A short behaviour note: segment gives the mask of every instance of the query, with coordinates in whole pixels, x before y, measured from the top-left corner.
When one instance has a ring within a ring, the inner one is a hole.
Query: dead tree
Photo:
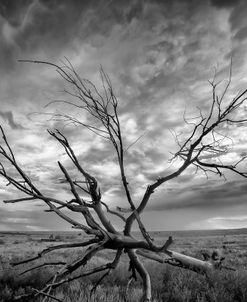
[[[95,289],[99,283],[117,267],[123,253],[127,254],[132,278],[140,276],[143,286],[143,294],[142,301],[151,301],[151,283],[149,274],[141,260],[145,258],[191,270],[201,274],[206,274],[223,267],[223,256],[215,253],[211,256],[207,255],[201,260],[170,250],[172,240],[170,236],[163,245],[157,245],[151,238],[142,221],[141,216],[156,189],[163,184],[179,176],[187,169],[191,167],[206,174],[213,173],[221,177],[224,176],[224,171],[228,170],[243,177],[247,178],[247,171],[242,170],[246,155],[242,154],[235,162],[225,163],[221,160],[221,155],[228,153],[229,144],[225,142],[231,138],[224,133],[224,129],[247,122],[245,107],[247,89],[229,100],[225,98],[231,82],[231,72],[226,86],[221,94],[217,93],[218,85],[214,79],[210,82],[212,89],[212,97],[208,113],[206,115],[201,112],[198,116],[191,119],[185,118],[185,122],[192,129],[186,140],[180,143],[178,135],[174,135],[179,146],[178,151],[173,155],[173,160],[179,160],[179,167],[169,174],[161,176],[146,187],[142,197],[136,205],[133,201],[129,182],[126,177],[125,166],[125,151],[118,111],[118,101],[114,93],[110,79],[101,68],[100,73],[102,84],[102,92],[89,80],[82,79],[69,62],[60,66],[52,63],[39,61],[27,61],[33,63],[44,64],[54,67],[59,74],[70,86],[72,90],[66,90],[67,94],[71,96],[72,101],[58,101],[85,111],[95,123],[84,123],[69,114],[55,114],[54,118],[79,124],[110,142],[115,150],[120,171],[121,181],[126,197],[126,204],[129,209],[129,214],[121,209],[111,209],[107,203],[102,201],[100,185],[95,176],[91,174],[84,163],[80,163],[69,141],[60,130],[48,130],[49,134],[62,146],[75,169],[80,173],[81,179],[73,179],[63,163],[57,162],[64,178],[71,191],[71,201],[57,199],[44,193],[40,189],[24,171],[20,164],[16,160],[14,153],[1,126],[2,142],[0,149],[0,153],[3,159],[0,165],[0,175],[12,186],[23,193],[23,197],[11,200],[5,200],[4,203],[15,203],[33,200],[42,200],[48,207],[50,212],[54,212],[73,227],[90,235],[89,239],[81,242],[61,244],[46,248],[33,258],[24,260],[13,264],[18,265],[34,261],[55,250],[81,247],[83,251],[79,258],[72,262],[62,263],[51,262],[43,265],[62,266],[42,289],[33,289],[32,296],[36,297],[40,295],[60,301],[51,294],[54,289],[65,283],[94,274],[101,273],[99,280],[92,289]],[[98,252],[106,249],[115,250],[115,256],[112,261],[91,269],[86,269],[81,273],[77,273],[78,269],[84,267]],[[124,222],[124,229],[120,233],[109,219],[108,212]],[[137,240],[132,233],[132,226],[136,220],[143,238]],[[69,216],[68,211],[82,213],[82,220],[76,220]],[[24,272],[41,267],[37,265]],[[17,173],[10,173],[9,167]]]

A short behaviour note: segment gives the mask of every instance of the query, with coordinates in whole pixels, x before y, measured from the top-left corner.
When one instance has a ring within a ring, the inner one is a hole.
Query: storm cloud
[[[176,132],[181,144],[186,138],[189,129],[184,126],[184,112],[188,117],[197,115],[199,106],[204,114],[208,110],[212,97],[211,88],[207,81],[213,77],[215,66],[222,88],[228,76],[231,57],[233,61],[233,73],[230,97],[246,87],[247,7],[246,1],[215,0],[199,1],[181,0],[149,1],[136,0],[132,1],[28,0],[11,1],[0,0],[0,66],[1,70],[0,89],[1,102],[0,119],[18,160],[32,179],[49,195],[66,200],[71,197],[69,186],[60,180],[64,177],[56,164],[59,159],[74,177],[79,177],[71,162],[66,156],[63,149],[49,135],[45,129],[59,128],[68,138],[82,165],[96,176],[102,189],[103,199],[113,208],[127,205],[121,184],[115,151],[109,143],[82,128],[50,119],[53,113],[70,112],[83,121],[88,121],[85,113],[71,110],[69,106],[56,104],[45,106],[53,100],[70,99],[64,92],[68,87],[54,69],[49,66],[21,63],[20,59],[43,60],[59,64],[68,58],[80,75],[91,80],[97,85],[101,85],[98,71],[101,64],[110,77],[118,100],[125,150],[126,172],[135,204],[139,203],[147,185],[155,180],[176,170],[178,164],[169,162],[178,147],[173,137]],[[203,221],[205,229],[217,217],[226,217],[226,220],[217,220],[218,225],[222,222],[225,228],[232,212],[236,220],[246,208],[245,204],[247,187],[244,181],[228,173],[226,182],[213,176],[208,181],[202,173],[195,173],[194,169],[190,169],[178,178],[168,183],[154,194],[144,219],[150,229],[198,228]],[[18,205],[16,213],[12,212],[13,206],[0,204],[1,214],[0,229],[45,229],[69,228],[62,222],[42,213],[43,208],[34,203]],[[236,158],[246,150],[247,137],[241,128],[235,127],[233,133],[234,138],[233,147],[225,156],[229,158]],[[0,200],[10,196],[20,197],[20,193],[8,190],[3,183]],[[174,221],[179,221],[175,227]]]

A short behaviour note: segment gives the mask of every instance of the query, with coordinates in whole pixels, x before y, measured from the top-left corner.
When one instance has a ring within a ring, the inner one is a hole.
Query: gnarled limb
[[[96,238],[93,238],[93,239],[86,241],[78,243],[75,243],[63,244],[51,246],[45,249],[38,253],[38,255],[29,259],[25,259],[25,260],[12,263],[13,266],[15,266],[33,261],[38,259],[50,252],[60,249],[74,248],[79,247],[85,247],[90,245],[96,243],[100,242],[100,240]]]
[[[64,265],[67,263],[62,261],[61,261],[59,262],[49,262],[38,265],[23,271],[19,274],[20,276],[29,272],[35,270],[39,268],[41,268],[49,266],[57,266]]]
[[[151,283],[150,276],[148,272],[142,263],[139,259],[135,251],[135,250],[132,249],[127,251],[129,257],[131,261],[131,265],[135,268],[141,277],[142,278],[143,288],[143,293],[142,302],[150,302],[152,297],[151,290]]]
[[[213,257],[214,254],[210,255],[208,259],[204,260],[202,260],[189,256],[174,251],[168,250],[167,249],[164,253],[167,255],[165,257],[160,254],[148,251],[138,250],[137,249],[136,253],[146,258],[162,263],[166,263],[175,266],[190,270],[201,274],[206,275],[210,273],[213,273],[214,270],[217,270],[225,267],[222,264],[225,258],[220,256],[218,257]]]

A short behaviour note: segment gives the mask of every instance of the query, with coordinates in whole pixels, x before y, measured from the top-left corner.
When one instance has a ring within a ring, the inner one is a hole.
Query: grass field
[[[146,265],[151,275],[154,301],[171,301],[178,302],[187,301],[192,302],[213,301],[218,302],[247,301],[247,228],[238,230],[193,231],[179,232],[155,232],[151,234],[158,242],[163,242],[167,239],[168,235],[172,235],[174,239],[173,250],[197,257],[202,259],[202,252],[225,247],[225,265],[236,269],[237,271],[223,270],[207,278],[186,270],[145,260]],[[84,240],[83,235],[73,232],[59,232],[47,233],[43,232],[15,233],[0,232],[0,302],[13,301],[13,296],[25,293],[32,287],[40,288],[55,270],[49,267],[41,268],[36,271],[32,271],[20,276],[20,273],[34,265],[50,260],[63,261],[75,259],[83,252],[80,248],[55,251],[50,253],[43,258],[35,261],[35,263],[21,265],[14,268],[8,263],[34,256],[45,247],[66,242],[75,242]],[[77,280],[56,289],[57,297],[65,302],[84,301],[138,301],[141,293],[139,280],[132,284],[126,294],[126,285],[128,281],[128,262],[123,258],[117,270],[107,277],[94,294],[90,296],[91,283],[99,278],[99,276]],[[101,264],[113,258],[114,252],[109,250],[98,254],[88,265],[90,267]],[[29,298],[21,301],[34,301]],[[52,233],[54,239],[49,239]]]

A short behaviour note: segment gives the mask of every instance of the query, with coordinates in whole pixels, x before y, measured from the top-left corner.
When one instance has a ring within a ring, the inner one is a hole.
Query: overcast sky
[[[62,176],[56,163],[59,159],[69,168],[69,163],[61,147],[49,137],[45,129],[57,127],[67,135],[84,167],[97,177],[102,189],[104,201],[114,208],[125,203],[115,156],[110,144],[82,128],[62,125],[49,119],[44,113],[58,111],[67,113],[70,108],[58,106],[44,107],[53,99],[69,99],[61,93],[65,85],[53,68],[46,66],[18,62],[18,59],[44,60],[57,63],[67,57],[81,76],[99,84],[98,70],[101,64],[111,78],[120,106],[125,144],[126,148],[137,139],[142,136],[126,153],[126,170],[134,200],[137,205],[148,183],[176,169],[176,165],[170,165],[171,152],[175,152],[177,147],[171,132],[183,129],[183,114],[185,110],[188,116],[195,114],[198,106],[207,110],[211,99],[210,87],[207,80],[212,78],[216,66],[219,80],[226,82],[231,55],[233,59],[233,77],[229,97],[247,87],[247,1],[214,0],[140,1],[86,1],[20,0],[16,1],[0,0],[0,121],[17,156],[18,161],[36,183],[51,196],[69,200],[68,186],[58,184]],[[247,227],[247,181],[227,172],[227,181],[213,176],[209,179],[202,174],[189,170],[176,179],[160,188],[152,197],[143,218],[149,230],[206,229]],[[70,226],[53,215],[45,212],[41,202],[26,202],[21,204],[7,205],[0,202],[0,230],[69,230]],[[246,150],[247,138],[244,127],[234,128],[234,149],[227,155],[233,159]],[[1,182],[0,200],[23,196]]]

